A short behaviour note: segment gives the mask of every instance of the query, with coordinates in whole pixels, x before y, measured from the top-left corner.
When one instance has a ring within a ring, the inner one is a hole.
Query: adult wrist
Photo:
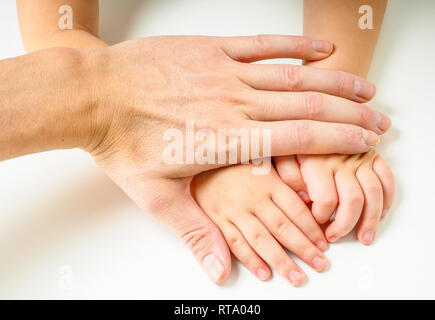
[[[93,102],[90,88],[89,68],[87,62],[86,54],[77,49],[61,48],[52,48],[11,59],[0,61],[0,69],[2,76],[0,84],[0,113],[1,131],[0,144],[2,148],[0,156],[0,160],[11,158],[26,154],[57,149],[61,149],[78,147],[85,148],[89,141],[92,131],[92,124]]]

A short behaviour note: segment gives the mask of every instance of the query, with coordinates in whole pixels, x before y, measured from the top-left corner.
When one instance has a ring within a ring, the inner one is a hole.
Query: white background
[[[223,299],[378,298],[435,298],[434,202],[435,114],[435,1],[390,0],[369,79],[377,85],[377,97],[371,105],[391,115],[394,126],[382,139],[381,152],[391,165],[397,179],[397,197],[389,216],[383,222],[375,243],[370,248],[356,242],[353,235],[330,247],[327,253],[331,264],[326,272],[318,275],[302,264],[310,279],[302,288],[294,288],[278,276],[267,282],[260,282],[238,263],[234,263],[230,279],[222,287],[211,283],[184,246],[149,217],[141,213],[119,189],[97,169],[91,158],[80,150],[56,151],[28,156],[0,163],[0,298],[202,298]],[[205,1],[132,1],[101,0],[101,34],[103,39],[112,43],[136,37],[163,34],[244,35],[262,33],[302,34],[302,2],[295,0],[269,1]],[[0,2],[0,59],[23,54],[16,14],[15,1],[9,0]]]

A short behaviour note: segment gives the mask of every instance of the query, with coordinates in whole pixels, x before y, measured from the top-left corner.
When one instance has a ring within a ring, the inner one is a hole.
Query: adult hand
[[[248,64],[254,61],[273,58],[295,58],[313,60],[327,57],[333,48],[329,42],[310,40],[306,38],[286,36],[224,37],[185,37],[156,37],[128,41],[106,49],[90,49],[86,51],[93,71],[93,102],[95,106],[92,116],[93,130],[85,149],[92,154],[101,168],[142,208],[171,228],[185,242],[215,282],[223,282],[230,270],[230,255],[226,244],[219,230],[204,214],[191,197],[190,183],[193,176],[203,171],[227,164],[211,164],[203,165],[192,163],[165,164],[163,160],[165,145],[163,138],[168,129],[185,132],[186,120],[194,121],[196,129],[207,129],[213,136],[219,129],[271,129],[271,155],[334,153],[355,153],[368,152],[378,141],[378,136],[372,130],[379,132],[379,122],[388,121],[387,117],[351,99],[363,101],[374,96],[374,86],[363,79],[346,73],[292,65],[268,65]],[[226,147],[225,154],[241,148],[239,139],[236,145]],[[211,156],[216,160],[217,152]]]

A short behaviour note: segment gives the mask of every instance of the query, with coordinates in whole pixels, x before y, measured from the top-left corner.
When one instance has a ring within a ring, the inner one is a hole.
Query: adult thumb
[[[182,179],[182,181],[165,180],[155,181],[147,185],[146,199],[142,199],[142,201],[136,201],[141,207],[150,213],[177,235],[190,250],[206,272],[212,281],[219,284],[223,282],[229,275],[231,268],[231,255],[227,244],[222,234],[218,228],[209,217],[205,214],[192,197],[190,193],[190,179]]]

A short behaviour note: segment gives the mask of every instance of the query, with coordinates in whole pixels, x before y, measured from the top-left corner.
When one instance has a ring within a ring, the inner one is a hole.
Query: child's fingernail
[[[266,280],[268,278],[269,274],[269,273],[266,269],[262,268],[259,268],[257,271],[257,275],[260,280]]]
[[[307,193],[303,191],[299,191],[298,194],[302,200],[306,203],[310,202],[310,199]]]
[[[386,215],[389,209],[390,208],[384,208],[381,215],[382,218]]]
[[[363,129],[361,129],[362,131],[363,138],[367,146],[372,147],[376,146],[380,141],[379,136],[375,133],[374,132]]]
[[[297,285],[298,285],[302,282],[303,278],[303,274],[299,271],[294,269],[289,272],[289,278],[291,283],[296,286]]]
[[[320,240],[316,242],[316,246],[321,250],[327,249],[326,248],[326,243],[322,240]]]
[[[386,131],[391,127],[391,121],[389,117],[379,112],[375,111],[376,122],[377,126],[380,130],[385,132]]]
[[[218,282],[222,275],[224,271],[224,266],[223,264],[217,257],[214,253],[210,253],[212,254],[208,254],[203,260],[202,263],[204,268],[209,276],[214,282]]]
[[[374,85],[362,79],[355,79],[354,82],[354,91],[356,96],[360,98],[365,100],[369,100],[374,96],[375,90]]]
[[[323,269],[326,265],[326,260],[324,258],[317,256],[312,260],[312,264],[315,270],[319,271]]]
[[[363,236],[363,240],[366,242],[372,242],[374,238],[374,232],[370,231],[366,232],[365,233]]]
[[[328,239],[329,242],[333,242],[337,241],[337,236],[329,236]]]
[[[328,41],[320,40],[313,40],[312,43],[313,49],[318,52],[325,53],[331,53],[333,48],[332,44]]]

